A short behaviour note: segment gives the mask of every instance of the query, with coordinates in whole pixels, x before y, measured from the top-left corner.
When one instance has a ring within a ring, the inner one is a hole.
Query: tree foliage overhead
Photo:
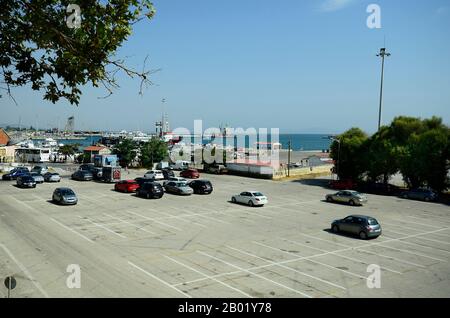
[[[118,85],[114,76],[121,70],[131,77],[141,78],[141,92],[143,84],[151,84],[149,77],[152,71],[139,72],[125,66],[124,61],[115,57],[115,52],[132,33],[132,25],[143,19],[151,19],[155,12],[152,3],[148,0],[115,0],[103,1],[87,0],[83,1],[63,0],[0,0],[0,71],[3,78],[1,87],[12,97],[11,92],[12,87],[30,84],[33,90],[42,91],[45,99],[54,103],[63,98],[74,104],[78,105],[81,93],[80,87],[89,83],[95,87],[103,86],[110,94]],[[71,14],[66,12],[68,4],[79,4],[81,15],[81,23],[79,27],[71,27],[66,23]]]

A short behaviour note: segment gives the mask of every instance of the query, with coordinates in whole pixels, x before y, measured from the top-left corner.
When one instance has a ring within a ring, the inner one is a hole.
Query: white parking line
[[[152,221],[159,224],[163,225],[167,227],[172,228],[178,231],[181,231],[181,229],[177,227],[171,225],[160,221],[154,218],[151,218],[131,211],[125,211],[125,212],[133,214],[145,219]]]
[[[93,221],[86,217],[77,216],[79,217],[79,218],[87,221],[95,225],[100,228],[101,228],[109,232],[122,238],[126,238],[127,237],[110,229],[105,226],[104,226]]]
[[[341,289],[346,290],[346,288],[342,286],[336,284],[320,278],[306,273],[298,270],[275,262],[247,252],[230,246],[225,246],[228,248],[236,251],[243,254],[259,259],[272,264],[272,265],[281,267],[286,269],[297,273],[311,278],[330,285]]]
[[[450,242],[441,241],[441,240],[432,239],[424,237],[420,237],[420,239],[426,240],[442,244],[446,244],[449,245],[450,243]],[[424,234],[422,235],[427,235],[425,234]]]
[[[144,227],[141,227],[126,220],[124,220],[120,218],[110,215],[106,213],[103,214],[111,218],[118,220],[123,224],[123,223],[128,224],[134,227],[138,228],[138,229],[151,234],[156,235],[157,235],[156,233],[145,229]],[[108,225],[110,225],[109,223]]]
[[[311,257],[305,257],[304,259],[311,262],[330,268],[335,270],[340,271],[359,278],[366,279],[366,277],[362,276],[363,275],[356,274],[349,271],[332,266],[315,260],[312,260]],[[252,243],[283,253],[295,256],[299,256],[294,253],[286,251],[284,251],[281,249],[267,245],[257,242],[253,241]],[[321,256],[330,254],[334,254],[334,252],[324,252]],[[320,255],[313,255],[314,257],[318,257]]]
[[[281,239],[296,245],[301,246],[312,249],[322,252],[329,252],[329,251],[321,249],[306,245],[301,243],[286,239],[282,238],[279,239]],[[336,253],[330,253],[332,254],[342,258],[350,260],[354,262],[361,263],[366,265],[370,265],[372,263],[370,263],[357,259]],[[397,274],[402,274],[401,272],[391,269],[385,266],[383,266],[380,268]],[[422,265],[415,264],[410,262],[407,263],[413,264],[417,266],[422,267]],[[377,255],[382,257],[381,255],[375,254]]]
[[[163,284],[168,287],[175,290],[179,293],[186,297],[191,298],[193,297],[185,293],[173,286],[161,279],[152,274],[140,267],[133,263],[129,261],[128,260],[128,264],[132,266],[149,276]]]
[[[291,291],[304,296],[308,298],[312,298],[312,296],[282,284],[274,281],[265,277],[261,275],[242,268],[240,267],[208,254],[200,251],[196,252],[200,254],[216,260],[225,264],[231,267],[233,267],[240,270],[241,271],[265,280],[271,282],[271,283]]]
[[[197,273],[206,278],[214,281],[235,291],[249,298],[253,298],[252,296],[239,289],[232,286],[215,278],[201,272],[187,265],[172,258],[168,256],[164,256],[168,259],[176,263]]]
[[[321,253],[306,257],[299,257],[292,259],[281,261],[274,264],[270,264],[258,266],[251,267],[246,269],[246,271],[251,271],[269,267],[280,264],[286,264],[312,258],[330,254],[329,252],[325,253]],[[397,242],[404,243],[404,241],[400,241],[401,238],[393,238],[395,239],[390,239],[386,241],[380,242],[370,243],[363,245],[355,247],[347,247],[339,250],[333,251],[334,253],[347,251],[355,249],[364,248],[368,247],[397,241]],[[235,271],[210,276],[215,278],[219,277],[236,274],[243,271],[239,270]],[[200,278],[192,281],[184,282],[187,284],[202,281],[207,279],[205,278]],[[438,232],[443,230],[450,229],[445,227],[445,229],[435,230],[420,234],[429,234]],[[405,239],[418,236],[417,234],[413,234],[408,236],[402,237],[401,239]],[[182,285],[184,283],[180,283],[173,286]],[[338,242],[334,244],[339,244]]]
[[[79,233],[71,228],[67,226],[52,218],[50,218],[51,220],[64,228],[69,231],[70,231],[75,234],[88,241],[92,243],[96,243],[94,241],[80,233]]]
[[[199,216],[205,218],[210,219],[216,222],[219,222],[225,224],[232,224],[229,222],[225,221],[215,218],[207,216],[207,215],[214,214],[219,214],[226,215],[225,213],[218,211],[214,211],[212,212],[198,213],[194,213],[182,214],[178,216],[181,217],[188,217]],[[171,208],[176,210],[183,211],[183,212],[185,211],[180,208],[174,207],[171,207]]]
[[[160,211],[158,212],[160,213],[167,216],[180,220],[184,222],[194,224],[198,226],[206,228],[207,226],[204,225],[197,222],[191,221],[192,220],[187,220],[184,218],[180,216],[172,215],[168,213]]]
[[[391,256],[365,250],[360,250],[360,246],[359,248],[355,249],[358,253],[359,252],[374,255],[385,258],[397,261],[403,263],[413,265],[419,267],[424,267],[423,265],[400,259],[396,257]],[[332,241],[314,237],[309,235],[303,234],[299,234],[318,240],[323,241],[334,244],[340,246],[346,247],[348,246],[343,244],[337,243]]]
[[[441,252],[445,253],[450,254],[450,251],[430,246],[428,246],[416,243],[404,241],[402,240],[403,241],[399,241],[399,243],[410,245],[412,245],[424,248],[435,250],[439,252]]]
[[[421,231],[421,229],[416,228],[408,226],[401,225],[397,224],[394,224],[386,222],[383,221],[383,225],[388,225],[388,226],[404,228],[410,230],[417,231]]]
[[[16,258],[11,252],[4,244],[0,243],[0,246],[16,264],[27,277],[33,284],[41,293],[44,297],[49,298],[49,296],[46,291],[42,288],[41,284],[35,280],[31,274],[23,264],[19,262]]]
[[[419,225],[424,226],[432,227],[438,229],[442,228],[442,226],[431,225],[423,223],[421,223],[410,221],[403,220],[394,218],[388,218],[391,220],[399,222],[415,224]]]

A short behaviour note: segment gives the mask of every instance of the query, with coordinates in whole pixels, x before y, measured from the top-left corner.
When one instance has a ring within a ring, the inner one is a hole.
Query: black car
[[[213,191],[213,187],[210,181],[206,180],[192,180],[188,185],[193,189],[194,193],[199,194],[209,194]]]
[[[155,179],[153,178],[138,177],[134,179],[139,185],[140,188],[144,183],[152,182],[155,182]]]
[[[136,194],[137,196],[144,197],[148,199],[152,198],[156,198],[158,199],[162,197],[164,194],[164,190],[160,183],[154,182],[145,182],[137,189]]]
[[[73,180],[84,181],[89,181],[93,180],[93,175],[90,171],[86,170],[79,170],[75,172],[71,176]]]
[[[375,218],[369,216],[359,215],[350,215],[343,219],[336,220],[332,222],[331,227],[332,232],[337,233],[341,232],[345,232],[351,234],[358,235],[362,239],[378,237],[382,232],[381,226]]]
[[[170,169],[166,169],[168,168],[161,170],[163,174],[164,178],[164,180],[167,180],[172,177],[176,177],[175,176],[174,172]]]
[[[358,184],[358,189],[360,192],[379,195],[398,195],[399,193],[399,187],[396,186],[388,183],[368,182],[362,182]]]
[[[2,180],[15,180],[19,177],[25,175],[29,175],[30,172],[29,172],[28,168],[24,167],[17,167],[13,169],[8,173],[2,176]]]
[[[24,175],[18,177],[16,182],[17,186],[22,188],[26,187],[31,188],[35,188],[36,186],[36,182],[34,178],[30,175]]]

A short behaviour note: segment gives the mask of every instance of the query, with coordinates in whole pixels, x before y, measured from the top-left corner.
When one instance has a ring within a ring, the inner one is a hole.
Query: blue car
[[[19,177],[23,176],[28,175],[30,174],[29,170],[25,167],[16,167],[8,173],[3,175],[2,178],[2,180],[15,180]]]

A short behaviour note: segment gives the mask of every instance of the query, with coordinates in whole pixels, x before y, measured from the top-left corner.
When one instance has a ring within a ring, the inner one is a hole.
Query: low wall
[[[331,173],[331,169],[334,165],[320,165],[322,166],[317,166],[297,168],[291,168],[289,172],[289,177],[288,174],[288,169],[284,168],[276,171],[273,176],[273,180],[288,178],[295,178],[299,179],[330,175]]]

